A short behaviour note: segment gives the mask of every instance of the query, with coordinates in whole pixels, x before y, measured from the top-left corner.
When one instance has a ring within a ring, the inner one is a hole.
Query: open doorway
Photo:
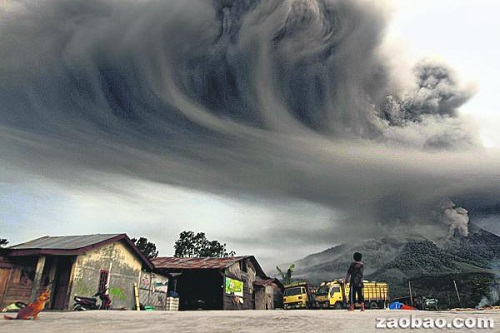
[[[68,291],[70,284],[70,276],[72,268],[74,261],[74,257],[58,257],[55,263],[56,264],[53,290],[52,300],[52,304],[51,308],[57,310],[63,310],[67,308],[69,300],[69,296]]]

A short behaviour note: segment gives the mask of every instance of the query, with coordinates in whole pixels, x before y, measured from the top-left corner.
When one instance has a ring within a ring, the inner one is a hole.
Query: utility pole
[[[410,299],[410,303],[411,301],[410,305],[413,306],[413,299],[411,286],[411,282],[409,281],[408,280],[409,289]]]
[[[462,306],[462,305],[459,293],[456,282],[457,281],[453,280],[454,285],[457,296],[460,306]]]

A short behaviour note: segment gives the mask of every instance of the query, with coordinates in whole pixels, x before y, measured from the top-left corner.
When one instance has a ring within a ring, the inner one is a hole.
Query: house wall
[[[255,309],[258,310],[265,310],[266,308],[266,287],[264,286],[260,286],[255,288]]]
[[[34,273],[34,266],[37,261],[31,260],[23,260],[17,265],[3,265],[0,268],[0,310],[10,304],[20,301],[25,303],[29,303],[31,298]]]
[[[281,291],[278,286],[273,283],[268,285],[262,286],[255,286],[255,309],[260,310],[269,310],[283,307],[280,304],[280,300],[282,300],[282,295]]]
[[[144,306],[153,306],[157,310],[166,310],[167,308],[168,278],[164,276],[154,273],[143,271],[141,277],[139,287],[139,295],[140,303]]]
[[[0,267],[0,301],[3,301],[4,295],[7,289],[7,285],[10,279],[11,269],[12,268],[6,268]],[[0,304],[0,308],[1,306],[3,304]]]
[[[274,290],[273,286],[266,286],[265,290],[266,292],[266,309],[274,309]]]
[[[283,308],[283,292],[281,288],[277,285],[273,283],[272,287],[273,299],[273,309]]]
[[[255,309],[266,310],[274,309],[273,293],[274,289],[272,285],[267,285],[260,288],[258,289],[255,294]]]
[[[226,270],[228,276],[244,282],[243,289],[243,303],[240,297],[224,293],[224,310],[251,309],[255,309],[254,290],[253,284],[256,280],[257,277],[255,268],[249,259],[244,259],[230,266]]]
[[[92,250],[78,256],[73,267],[73,281],[70,294],[71,302],[74,295],[87,296],[91,296],[98,292],[98,287],[101,269],[109,271],[109,288],[108,292],[112,301],[112,308],[124,308],[131,309],[135,306],[134,287],[134,283],[139,283],[141,272],[142,264],[132,251],[121,242],[116,242]]]
[[[39,266],[39,275],[37,279],[36,271],[40,257],[32,256],[33,257],[15,258],[10,258],[10,266],[0,263],[0,306],[5,306],[18,301],[26,303],[32,302],[42,291],[49,290],[51,294],[51,300],[46,304],[46,308],[53,308],[56,300],[61,296],[64,297],[61,299],[62,305],[66,303],[67,294],[68,274],[59,269],[57,265],[58,261],[63,263],[72,261],[70,257],[64,258],[69,260],[58,259],[55,257],[43,257],[44,264]],[[55,307],[58,309],[63,309],[63,307]],[[72,269],[70,265],[68,269]],[[62,290],[62,293],[57,292]],[[62,280],[57,279],[62,278]]]

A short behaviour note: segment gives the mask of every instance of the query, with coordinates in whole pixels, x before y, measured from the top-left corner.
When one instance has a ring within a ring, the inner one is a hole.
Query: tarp
[[[409,306],[399,302],[394,302],[389,305],[389,309],[392,310],[398,309],[405,310],[416,310],[416,308],[411,306]]]
[[[389,308],[390,310],[401,309],[401,307],[405,304],[398,302],[394,302],[390,304],[389,303]]]

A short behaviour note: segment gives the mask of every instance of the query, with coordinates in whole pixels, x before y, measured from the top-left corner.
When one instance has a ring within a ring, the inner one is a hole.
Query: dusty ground
[[[434,312],[391,310],[368,310],[364,312],[348,312],[344,310],[275,310],[273,311],[204,311],[170,312],[102,311],[72,312],[42,312],[37,321],[6,320],[0,319],[0,332],[24,333],[61,332],[169,332],[173,331],[181,333],[188,332],[215,332],[219,333],[230,332],[301,332],[305,333],[314,332],[374,332],[386,330],[376,328],[377,318],[394,318],[398,320],[402,318],[420,318],[445,319],[450,322],[455,318],[486,318],[494,320],[494,329],[488,329],[406,329],[413,332],[444,332],[448,331],[491,332],[500,332],[500,311],[444,311]],[[391,329],[388,331],[401,331]]]

